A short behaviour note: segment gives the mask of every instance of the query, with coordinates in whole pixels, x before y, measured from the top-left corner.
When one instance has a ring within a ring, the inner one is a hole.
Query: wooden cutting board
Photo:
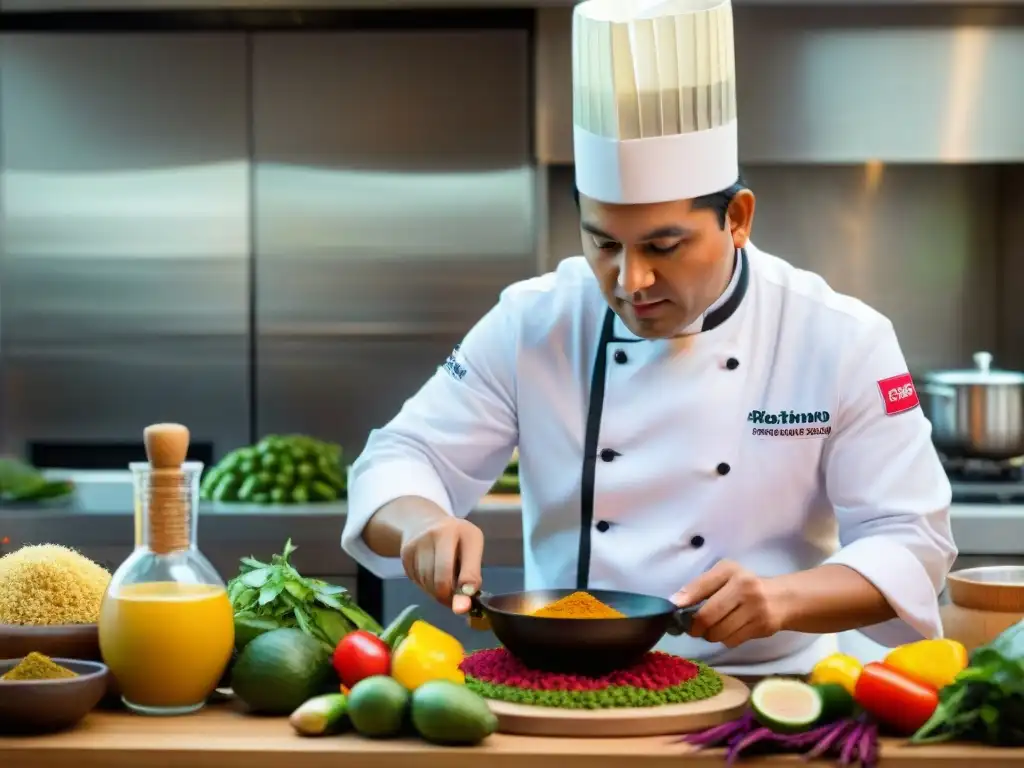
[[[724,689],[715,696],[701,701],[652,707],[579,710],[516,704],[488,699],[488,705],[499,720],[498,730],[502,733],[533,736],[590,738],[655,736],[695,732],[739,718],[746,709],[750,693],[748,687],[738,679],[722,674]]]

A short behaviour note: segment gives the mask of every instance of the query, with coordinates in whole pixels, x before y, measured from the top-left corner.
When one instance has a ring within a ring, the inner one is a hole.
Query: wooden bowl
[[[949,595],[952,602],[940,608],[946,637],[959,641],[970,651],[993,640],[1004,631],[1024,618],[1024,566],[987,566],[958,571],[950,574],[947,579]]]
[[[99,644],[97,624],[38,626],[29,626],[0,624],[0,658],[21,658],[32,652],[37,652],[52,658],[58,657],[76,659],[87,661],[102,661]]]
[[[947,578],[951,600],[959,606],[975,610],[1011,613],[1024,613],[1024,566],[1001,565],[972,568],[951,573]]]
[[[100,702],[107,690],[108,669],[103,663],[62,658],[52,659],[58,664],[76,673],[78,677],[52,680],[24,681],[0,681],[0,733],[10,735],[23,735],[49,733],[65,730],[75,726]],[[0,675],[15,667],[22,659],[0,660]]]

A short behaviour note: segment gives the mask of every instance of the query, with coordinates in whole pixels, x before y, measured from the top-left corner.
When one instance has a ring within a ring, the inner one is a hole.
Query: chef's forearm
[[[449,516],[443,509],[436,504],[424,498],[416,496],[405,496],[394,500],[379,508],[368,521],[362,533],[362,537],[367,546],[377,555],[392,558],[400,556],[403,539],[413,533]]]
[[[773,598],[779,600],[783,615],[783,630],[825,634],[842,632],[888,621],[896,616],[896,612],[877,588],[857,571],[843,565],[827,564],[808,570],[776,577],[770,580]]]

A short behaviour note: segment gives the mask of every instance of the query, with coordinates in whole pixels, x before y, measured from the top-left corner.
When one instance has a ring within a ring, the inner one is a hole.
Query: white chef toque
[[[735,184],[739,176],[732,7],[729,0],[587,0],[575,6],[573,28],[573,94],[575,170],[579,193],[606,203],[642,204],[687,199],[719,192]]]

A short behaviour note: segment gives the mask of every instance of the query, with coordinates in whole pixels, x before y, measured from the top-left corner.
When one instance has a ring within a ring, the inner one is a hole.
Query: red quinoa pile
[[[466,676],[466,686],[485,698],[519,704],[572,709],[594,709],[646,707],[697,701],[717,695],[724,687],[720,676],[706,665],[654,650],[632,667],[598,677],[549,673],[528,668],[503,648],[477,651],[467,656],[460,667]]]

